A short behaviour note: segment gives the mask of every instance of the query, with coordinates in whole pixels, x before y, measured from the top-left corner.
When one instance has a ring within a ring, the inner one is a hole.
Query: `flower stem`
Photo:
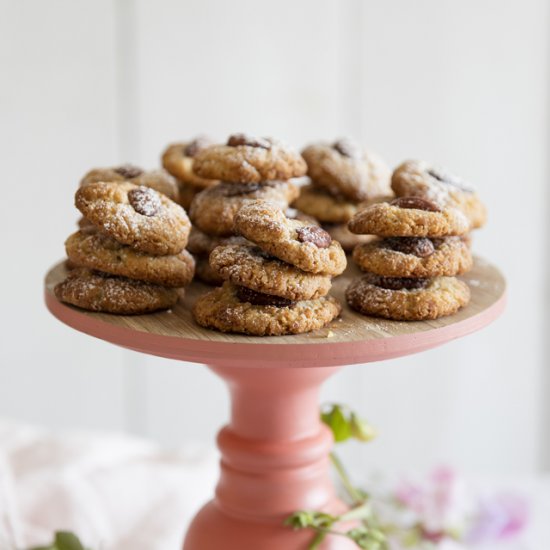
[[[308,548],[308,550],[316,550],[320,545],[324,539],[327,533],[323,530],[319,530],[317,534],[313,540]]]
[[[342,463],[334,451],[330,453],[330,458],[339,476],[341,481],[349,496],[352,500],[353,504],[361,504],[364,500],[363,496],[360,493],[353,485]]]

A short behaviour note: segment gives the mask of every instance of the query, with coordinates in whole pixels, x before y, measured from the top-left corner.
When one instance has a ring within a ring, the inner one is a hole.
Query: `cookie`
[[[307,222],[313,225],[320,225],[319,221],[313,217],[295,208],[288,207],[285,211],[285,215],[290,219],[294,219]]]
[[[370,315],[394,320],[409,321],[431,320],[456,313],[459,309],[467,305],[470,299],[470,291],[468,286],[463,282],[453,277],[438,277],[431,279],[392,278],[383,277],[370,273],[350,283],[346,291],[346,299],[351,308],[365,315]]]
[[[199,298],[193,308],[193,314],[197,323],[204,327],[225,332],[239,333],[260,336],[294,334],[304,333],[324,327],[340,314],[341,307],[335,299],[330,296],[307,301],[289,302],[277,297],[268,297],[237,286],[229,282],[225,282],[222,287],[215,289]]]
[[[176,304],[178,300],[178,291],[158,285],[143,282],[93,271],[86,268],[77,268],[70,271],[66,279],[55,286],[54,293],[60,301],[91,311],[121,314],[141,314],[169,308]]]
[[[336,224],[349,222],[357,212],[359,208],[357,204],[341,197],[336,197],[321,189],[309,184],[300,188],[300,194],[296,200],[292,203],[292,207],[316,219],[322,223],[331,223]]]
[[[470,229],[479,228],[485,224],[487,216],[486,209],[475,190],[470,184],[451,174],[424,161],[410,160],[401,164],[394,172],[392,176],[392,187],[397,196],[413,196],[428,199],[443,207],[454,207],[463,212],[470,222]]]
[[[183,208],[163,195],[148,187],[138,186],[128,182],[99,182],[80,187],[75,196],[75,204],[86,219],[119,242],[130,246],[138,251],[155,255],[171,255],[180,253],[187,243],[190,227],[190,222]]]
[[[473,259],[468,246],[460,237],[451,237],[432,239],[421,237],[392,237],[383,239],[377,239],[373,242],[357,246],[353,252],[353,259],[360,268],[365,271],[388,277],[400,277],[427,278],[441,276],[452,276],[462,274],[470,270],[473,264]]]
[[[201,231],[194,225],[191,229],[187,248],[192,254],[209,256],[212,251],[218,246],[234,244],[250,244],[247,240],[240,236],[218,237],[209,235]]]
[[[233,182],[248,183],[258,183],[273,180],[285,180],[295,177],[303,176],[306,171],[306,165],[302,157],[296,152],[274,139],[249,136],[242,134],[234,134],[229,137],[226,145],[217,145],[199,152],[195,158],[194,171],[199,177]]]
[[[339,243],[333,240],[328,233],[319,227],[300,220],[294,220],[287,218],[279,206],[268,201],[253,201],[243,206],[236,214],[234,223],[235,231],[256,244],[269,254],[301,269],[308,272],[335,276],[340,274],[346,269],[346,256]]]
[[[296,186],[289,182],[283,181],[271,181],[263,184],[243,184],[223,182],[216,186],[205,190],[198,194],[192,202],[189,214],[194,224],[205,233],[216,236],[229,236],[233,234],[233,221],[236,213],[243,205],[252,200],[259,199],[273,201],[282,208],[287,208],[288,204],[296,198],[299,192]]]
[[[210,265],[224,280],[228,280],[236,285],[245,287],[260,293],[282,297],[293,301],[314,299],[324,296],[329,292],[331,285],[331,280],[330,276],[307,273],[278,259],[271,257],[259,248],[252,245],[226,245],[215,248],[210,256]]]
[[[307,173],[316,184],[336,196],[342,196],[353,202],[359,202],[378,195],[387,194],[390,188],[390,178],[391,172],[384,162],[374,153],[367,151],[351,140],[347,139],[341,139],[331,144],[321,143],[308,146],[301,153],[307,164]]]
[[[217,272],[214,271],[210,265],[209,261],[209,257],[203,255],[201,256],[195,256],[195,260],[196,264],[195,269],[195,278],[201,281],[206,284],[213,286],[218,286],[222,285],[224,281]]]
[[[77,223],[79,229],[84,230],[93,229],[97,229],[95,225],[84,217],[81,216],[78,220]]]
[[[332,239],[339,242],[346,253],[351,253],[356,246],[362,244],[370,242],[377,238],[372,235],[359,235],[351,232],[346,224],[323,224],[323,229],[329,233]]]
[[[162,165],[169,173],[180,181],[184,183],[190,184],[197,188],[202,189],[209,187],[218,183],[215,179],[209,179],[200,177],[193,171],[194,167],[195,159],[198,153],[215,144],[212,140],[205,136],[201,136],[191,141],[171,144],[166,149],[163,153],[161,159]]]
[[[353,233],[362,234],[373,234],[381,236],[423,237],[441,237],[465,234],[469,229],[469,222],[462,212],[454,208],[442,207],[432,201],[418,197],[401,197],[389,202],[376,203],[359,211],[353,219],[349,222],[348,227]]]
[[[67,255],[72,264],[112,274],[117,275],[170,287],[182,287],[190,283],[193,278],[195,263],[190,253],[185,250],[176,255],[160,256],[152,256],[134,250],[128,246],[121,244],[111,237],[96,230],[81,230],[73,234],[66,240],[65,245]]]
[[[82,179],[79,186],[84,186],[91,183],[104,182],[116,182],[129,181],[136,185],[149,187],[165,195],[175,202],[179,202],[179,189],[176,180],[164,170],[145,171],[138,167],[128,164],[116,167],[106,168],[98,168],[90,170]]]
[[[195,196],[201,192],[204,188],[195,187],[194,185],[184,182],[178,181],[179,199],[177,202],[188,212]]]

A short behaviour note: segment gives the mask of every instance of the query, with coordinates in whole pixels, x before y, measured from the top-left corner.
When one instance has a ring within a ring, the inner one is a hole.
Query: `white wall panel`
[[[73,206],[73,194],[83,171],[98,163],[111,163],[116,160],[114,30],[112,2],[105,0],[95,2],[55,0],[48,1],[2,1],[0,20],[0,156],[2,160],[2,189],[0,227],[2,253],[0,284],[2,290],[0,326],[0,414],[50,425],[102,428],[122,427],[125,415],[121,398],[124,394],[124,375],[120,350],[75,332],[55,321],[46,311],[42,297],[42,279],[49,266],[64,255],[63,241],[74,230],[77,213]]]

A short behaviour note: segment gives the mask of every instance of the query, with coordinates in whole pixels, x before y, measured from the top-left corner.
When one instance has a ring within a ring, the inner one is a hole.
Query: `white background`
[[[209,444],[229,412],[224,386],[203,367],[137,355],[72,331],[49,316],[42,302],[42,278],[48,267],[63,256],[63,240],[74,230],[77,214],[72,204],[77,181],[88,168],[129,162],[155,167],[164,145],[204,132],[222,140],[234,130],[280,137],[297,146],[315,140],[351,134],[382,154],[393,165],[410,156],[432,160],[476,183],[489,208],[490,222],[475,238],[474,249],[502,268],[509,281],[509,306],[504,317],[482,332],[421,355],[377,364],[350,367],[324,386],[323,400],[342,401],[362,411],[382,433],[375,443],[353,454],[354,466],[362,471],[425,468],[444,461],[467,472],[499,474],[531,473],[550,467],[548,390],[549,382],[548,262],[549,100],[550,8],[545,0],[363,0],[225,1],[0,0],[0,156],[2,181],[0,199],[0,415],[54,427],[128,431],[149,436],[171,446],[193,439]]]

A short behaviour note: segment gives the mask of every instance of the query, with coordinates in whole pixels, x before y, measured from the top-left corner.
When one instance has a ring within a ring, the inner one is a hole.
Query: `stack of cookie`
[[[225,244],[214,249],[210,257],[211,268],[225,281],[222,287],[203,295],[195,304],[193,311],[196,321],[202,326],[226,332],[241,333],[260,336],[304,333],[324,327],[340,314],[341,307],[333,297],[327,295],[331,287],[331,278],[342,273],[346,266],[346,256],[339,243],[333,240],[329,234],[321,228],[306,222],[287,218],[280,205],[267,201],[260,200],[247,203],[239,209],[234,220],[234,230],[247,239],[250,244]]]
[[[195,196],[203,190],[219,183],[217,180],[203,178],[195,174],[193,169],[195,156],[201,151],[214,144],[213,140],[205,136],[200,136],[188,142],[182,142],[171,144],[166,148],[162,155],[161,160],[164,169],[177,180],[179,191],[179,203],[188,211],[192,201]]]
[[[359,210],[361,202],[374,200],[390,193],[390,171],[382,160],[376,155],[362,148],[350,139],[341,139],[331,144],[321,143],[308,146],[301,152],[308,166],[308,175],[311,180],[310,184],[302,187],[299,198],[294,202],[293,207],[313,217],[323,224],[324,229],[330,233],[332,237],[340,242],[346,252],[351,252],[356,244],[369,241],[372,237],[355,235],[349,231],[347,224]]]
[[[128,181],[89,182],[80,187],[76,194],[75,203],[85,219],[84,227],[69,237],[65,243],[68,257],[73,268],[66,279],[55,287],[55,293],[59,300],[90,310],[124,314],[136,314],[169,308],[178,301],[178,289],[185,286],[192,280],[194,272],[194,259],[185,249],[190,229],[190,222],[183,208],[164,195],[149,187],[136,185]]]
[[[226,145],[217,145],[201,150],[194,158],[193,169],[196,177],[212,180],[223,180],[219,184],[202,191],[194,197],[189,212],[193,227],[188,248],[195,256],[197,266],[196,277],[209,284],[217,285],[222,283],[220,276],[211,269],[208,259],[213,249],[220,245],[227,244],[243,243],[244,239],[234,239],[233,220],[240,207],[252,200],[269,200],[285,208],[298,196],[298,188],[289,179],[305,175],[306,166],[300,155],[282,144],[270,138],[253,137],[242,134],[234,134],[229,137]]]
[[[392,177],[392,187],[397,196],[394,200],[371,205],[357,214],[349,224],[350,231],[359,234],[373,234],[379,237],[376,241],[356,246],[352,258],[366,274],[348,286],[346,297],[350,306],[361,313],[397,320],[428,320],[452,314],[469,302],[470,294],[468,286],[455,277],[471,269],[473,261],[469,246],[469,230],[483,226],[486,217],[485,208],[472,188],[454,176],[450,176],[426,163],[418,161],[408,161],[398,167]]]

